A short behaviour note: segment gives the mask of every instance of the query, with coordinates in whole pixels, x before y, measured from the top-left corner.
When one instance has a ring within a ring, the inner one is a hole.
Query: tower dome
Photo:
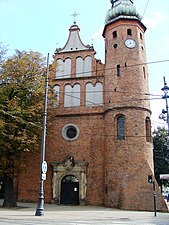
[[[110,10],[107,13],[105,21],[105,24],[108,24],[110,22],[115,20],[115,19],[120,17],[125,18],[132,18],[136,19],[141,20],[141,17],[137,11],[135,6],[132,0],[111,0],[112,6]]]

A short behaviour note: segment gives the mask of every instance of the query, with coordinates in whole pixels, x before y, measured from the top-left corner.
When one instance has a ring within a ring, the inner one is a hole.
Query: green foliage
[[[34,152],[38,150],[41,133],[42,115],[43,107],[44,85],[44,76],[46,72],[46,61],[44,57],[39,53],[31,51],[27,52],[25,51],[19,52],[21,51],[16,50],[16,54],[9,58],[4,62],[1,67],[0,78],[1,83],[0,88],[0,137],[1,135],[0,144],[0,163],[2,170],[3,174],[7,174],[12,177],[19,174],[18,173],[22,170],[25,165],[26,158],[25,156],[25,152]]]
[[[2,44],[4,43],[0,42],[0,68],[5,60],[5,56],[7,52],[7,47],[4,45]]]
[[[169,156],[167,148],[167,130],[163,127],[158,127],[157,130],[154,131],[153,141],[154,147],[154,164],[155,176],[159,184],[160,184],[160,180],[159,178],[160,174],[169,174],[169,164],[168,162],[169,158],[168,158]]]

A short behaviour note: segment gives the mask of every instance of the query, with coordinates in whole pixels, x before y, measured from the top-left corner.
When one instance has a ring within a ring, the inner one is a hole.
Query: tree
[[[26,152],[36,152],[39,146],[41,131],[44,89],[44,79],[46,71],[46,59],[39,53],[31,51],[18,51],[17,49],[15,54],[2,63],[0,74],[0,124],[0,164],[2,173],[4,178],[5,190],[3,207],[16,207],[16,200],[14,192],[14,181],[26,164]]]
[[[157,130],[154,131],[153,139],[154,151],[154,166],[155,176],[158,183],[161,184],[160,178],[160,174],[169,174],[169,163],[168,159],[169,156],[167,146],[167,130],[163,127],[158,127]]]
[[[0,69],[2,65],[5,60],[5,58],[7,51],[7,47],[5,45],[4,46],[2,42],[0,42]]]

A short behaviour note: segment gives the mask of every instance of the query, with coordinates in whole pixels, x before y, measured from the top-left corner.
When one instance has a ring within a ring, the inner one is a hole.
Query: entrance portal
[[[71,175],[68,175],[64,177],[61,182],[61,202],[59,203],[64,204],[75,205],[79,205],[79,182],[77,178],[75,176]]]
[[[87,167],[88,163],[85,161],[76,161],[72,155],[68,155],[62,162],[52,162],[53,170],[52,190],[53,192],[52,201],[50,202],[57,204],[65,204],[82,205],[86,205],[86,201],[87,201],[86,197],[87,185],[87,179],[86,175]]]

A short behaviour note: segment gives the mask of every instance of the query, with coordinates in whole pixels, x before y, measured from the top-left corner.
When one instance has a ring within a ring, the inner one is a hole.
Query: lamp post
[[[164,78],[164,86],[161,90],[164,92],[164,96],[163,94],[162,99],[165,99],[166,105],[166,109],[163,109],[161,114],[159,116],[160,119],[162,119],[167,122],[167,150],[169,150],[169,118],[168,103],[169,94],[168,96],[169,88],[169,87],[168,87],[164,76],[163,80]]]
[[[47,108],[47,103],[48,85],[48,80],[49,62],[49,54],[48,52],[47,63],[47,68],[46,72],[45,87],[44,104],[43,118],[42,129],[42,137],[41,150],[41,154],[40,171],[40,181],[38,197],[38,203],[36,211],[35,216],[40,216],[44,215],[44,198],[43,183],[46,177],[47,165],[45,161],[45,151],[46,133],[46,126]]]

